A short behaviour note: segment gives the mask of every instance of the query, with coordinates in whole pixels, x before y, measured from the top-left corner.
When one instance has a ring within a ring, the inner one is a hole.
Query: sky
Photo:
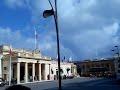
[[[73,61],[74,60],[83,60],[87,59],[106,58],[112,57],[114,56],[116,52],[112,52],[109,50],[116,49],[114,46],[116,45],[120,46],[120,9],[120,0],[57,0],[58,16],[59,37],[60,39],[60,51],[61,61],[65,55],[66,59],[67,59],[71,57]],[[49,56],[55,59],[57,55],[56,36],[54,19],[53,16],[47,18],[43,18],[43,11],[51,9],[50,5],[48,1],[49,0],[1,0],[0,5],[0,45],[10,45],[10,41],[13,47],[17,48],[21,48],[29,50],[34,50],[35,48],[35,29],[38,34],[38,47],[40,50],[42,55],[45,56]],[[54,8],[54,0],[51,0],[53,6]]]

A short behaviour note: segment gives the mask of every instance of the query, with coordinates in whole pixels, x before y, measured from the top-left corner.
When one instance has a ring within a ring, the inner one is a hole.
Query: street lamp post
[[[118,46],[114,46],[117,48],[117,52],[116,55],[117,53],[119,58],[119,50]]]
[[[116,50],[111,50],[111,51],[116,51],[116,54],[118,55],[118,60],[119,60],[119,47],[118,46],[115,46],[116,47]],[[116,50],[117,50],[117,51]]]
[[[117,49],[116,48],[117,52],[116,54],[118,55],[118,62],[119,60],[119,47],[118,46],[115,46]]]
[[[59,83],[59,90],[62,90],[61,85],[61,80],[60,67],[60,51],[59,47],[60,49],[59,44],[59,35],[58,24],[57,11],[57,0],[55,0],[55,10],[54,10],[52,5],[50,1],[51,0],[48,0],[50,5],[51,5],[51,8],[53,9],[49,10],[45,10],[43,13],[43,17],[46,18],[53,15],[54,17],[55,25],[56,29],[57,43],[57,48],[58,62],[58,75],[59,79],[58,77]]]

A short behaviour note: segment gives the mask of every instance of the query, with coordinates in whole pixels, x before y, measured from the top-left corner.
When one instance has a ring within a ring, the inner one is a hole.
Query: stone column
[[[17,76],[17,84],[21,83],[20,82],[20,63],[18,61],[17,66],[17,74],[16,72]]]
[[[43,64],[45,65],[44,72],[44,79],[47,80],[47,72],[46,74],[47,70],[47,64]]]
[[[51,80],[51,72],[50,63],[49,66],[49,80]]]
[[[26,61],[25,66],[25,83],[28,82],[28,63]]]
[[[39,70],[38,68],[39,72],[39,81],[41,81],[41,64],[39,64]]]
[[[32,66],[32,73],[33,81],[34,83],[35,71],[35,63],[33,63]]]

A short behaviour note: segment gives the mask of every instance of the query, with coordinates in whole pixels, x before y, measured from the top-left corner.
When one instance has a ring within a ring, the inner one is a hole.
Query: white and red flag
[[[10,50],[9,53],[11,57],[12,55],[12,46],[10,44]]]
[[[71,56],[68,60],[68,62],[72,62],[72,58]]]
[[[58,56],[57,54],[56,60],[58,61]]]
[[[35,49],[39,48],[38,47],[37,43],[38,44],[37,40],[38,38],[38,34],[35,29]]]
[[[36,40],[38,37],[38,35],[35,29],[35,34]]]

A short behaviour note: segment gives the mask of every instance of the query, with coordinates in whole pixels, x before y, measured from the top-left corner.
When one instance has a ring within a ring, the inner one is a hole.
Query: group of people
[[[71,76],[63,75],[62,74],[61,79],[71,79],[75,77],[73,76]],[[57,80],[58,78],[58,76],[56,75],[54,75],[54,80]]]
[[[30,76],[29,79],[31,83],[33,80],[33,76]],[[34,75],[34,80],[37,81],[38,80],[36,75],[35,77]]]

